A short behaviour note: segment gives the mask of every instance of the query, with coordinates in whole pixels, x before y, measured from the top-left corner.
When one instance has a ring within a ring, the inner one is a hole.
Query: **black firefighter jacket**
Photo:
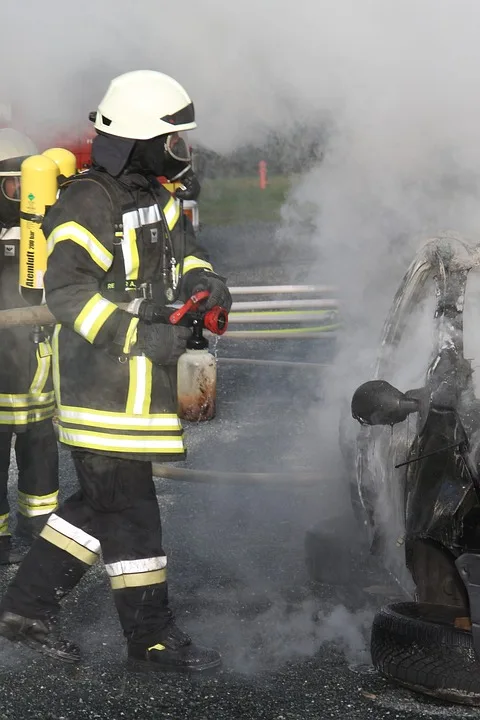
[[[47,336],[39,338],[40,342],[34,343],[32,337],[32,328],[28,326],[16,326],[8,328],[0,329],[0,432],[13,431],[17,433],[27,430],[36,422],[54,417],[54,397],[51,372],[51,347]],[[18,258],[20,231],[19,226],[0,231],[0,310],[26,306],[19,292],[19,273]]]
[[[161,250],[167,224],[171,237],[174,261],[180,263],[184,254],[183,273],[199,268],[212,269],[205,251],[198,245],[191,224],[183,233],[180,218],[180,203],[158,183],[152,186],[141,175],[124,175],[120,177],[123,195],[121,212],[123,227],[122,249],[125,291],[121,296],[110,291],[114,280],[114,242],[119,242],[115,230],[116,215],[109,196],[102,186],[84,177],[72,182],[49,211],[43,224],[48,250],[48,262],[45,277],[45,289],[47,305],[58,321],[53,336],[53,377],[57,407],[60,441],[67,445],[109,455],[148,460],[181,460],[185,455],[182,426],[176,413],[175,368],[155,365],[143,354],[137,343],[141,320],[117,306],[117,302],[130,300],[141,295],[138,289],[144,282],[158,282]],[[122,348],[121,354],[111,351],[112,343]],[[94,172],[89,174],[92,179],[99,176]]]

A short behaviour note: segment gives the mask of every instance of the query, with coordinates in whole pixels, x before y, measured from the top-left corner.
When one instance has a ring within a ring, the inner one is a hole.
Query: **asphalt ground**
[[[84,657],[79,667],[64,666],[4,641],[0,641],[0,720],[29,718],[41,720],[91,719],[254,720],[355,719],[402,720],[432,717],[478,717],[475,710],[435,702],[397,688],[378,676],[370,666],[368,639],[373,614],[379,606],[400,596],[397,586],[352,537],[348,556],[341,556],[342,582],[312,583],[305,568],[305,531],[337,516],[339,538],[350,531],[341,518],[349,506],[342,469],[325,475],[316,414],[322,403],[322,370],[312,371],[219,364],[218,414],[214,421],[185,427],[190,452],[185,466],[201,470],[291,473],[291,482],[267,485],[219,484],[157,480],[157,491],[164,525],[165,547],[169,557],[169,582],[172,605],[179,625],[189,631],[196,641],[219,648],[224,659],[221,671],[212,676],[138,675],[126,671],[124,643],[114,609],[108,582],[102,567],[94,567],[64,604],[63,633],[82,646]],[[321,362],[333,361],[334,345],[316,341],[296,350],[277,344],[262,345],[265,358],[297,352]],[[61,493],[65,496],[76,487],[68,452],[61,450]],[[265,263],[261,281],[274,282],[289,275]],[[318,473],[318,483],[303,486],[297,473],[304,470]],[[16,569],[0,567],[0,590],[4,588]],[[231,354],[232,349],[220,341],[217,348],[219,358]],[[234,351],[248,358],[255,349],[246,344]],[[15,473],[12,469],[11,488],[14,499]],[[325,552],[336,555],[332,544]]]

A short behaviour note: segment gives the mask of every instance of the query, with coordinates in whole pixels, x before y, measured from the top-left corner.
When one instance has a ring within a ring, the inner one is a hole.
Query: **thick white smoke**
[[[324,414],[313,413],[321,439],[322,467],[328,472],[338,468],[338,425],[334,414],[359,382],[368,379],[381,322],[420,237],[448,227],[476,237],[480,224],[480,5],[474,0],[246,0],[234,3],[223,0],[186,0],[177,6],[152,0],[84,0],[76,4],[61,0],[2,0],[0,7],[2,29],[0,102],[11,102],[26,130],[51,134],[85,123],[88,111],[95,108],[111,77],[124,71],[146,67],[170,73],[186,86],[196,103],[199,127],[194,138],[215,150],[228,151],[259,138],[269,130],[285,130],[286,136],[297,122],[329,125],[324,161],[307,174],[292,194],[284,217],[293,218],[292,207],[307,199],[314,207],[314,242],[319,254],[309,280],[338,284],[346,325],[343,345],[329,385],[329,401]],[[295,236],[295,221],[287,230]]]

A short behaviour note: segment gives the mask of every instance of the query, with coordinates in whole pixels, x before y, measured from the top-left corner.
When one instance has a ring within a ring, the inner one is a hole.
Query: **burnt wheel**
[[[371,639],[371,652],[373,665],[385,677],[412,690],[456,703],[480,706],[480,663],[474,650],[472,634],[468,629],[470,620],[461,617],[463,610],[450,606],[408,602],[389,605],[378,612],[373,623]]]

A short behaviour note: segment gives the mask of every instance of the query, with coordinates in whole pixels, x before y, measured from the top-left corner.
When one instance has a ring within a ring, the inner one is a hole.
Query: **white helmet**
[[[140,70],[124,74],[113,79],[95,114],[95,130],[114,136],[137,140],[146,140],[162,135],[189,130],[196,128],[194,109],[193,103],[185,90],[176,80],[160,72],[148,70]]]
[[[23,158],[37,153],[37,149],[34,143],[26,136],[12,128],[4,128],[0,130],[0,164],[4,161],[11,160],[18,158]]]
[[[31,140],[21,133],[11,128],[2,128],[0,132],[0,226],[9,227],[17,226],[20,221],[21,166],[24,159],[37,153],[37,148]]]

